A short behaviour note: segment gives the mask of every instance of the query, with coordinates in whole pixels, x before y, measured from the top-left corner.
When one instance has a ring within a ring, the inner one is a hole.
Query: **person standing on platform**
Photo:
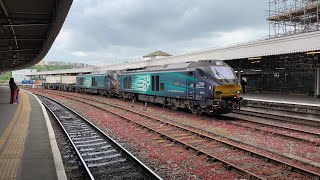
[[[241,79],[242,93],[246,93],[246,89],[247,83],[242,77]]]
[[[17,88],[17,86],[15,82],[14,83],[14,78],[10,78],[9,84],[11,92],[10,99],[10,104],[12,104],[16,102]]]

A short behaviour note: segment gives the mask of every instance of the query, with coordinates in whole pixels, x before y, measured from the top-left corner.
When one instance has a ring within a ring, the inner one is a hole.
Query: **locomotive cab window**
[[[211,66],[211,69],[214,75],[217,79],[236,79],[236,75],[235,74],[230,67],[226,66]]]

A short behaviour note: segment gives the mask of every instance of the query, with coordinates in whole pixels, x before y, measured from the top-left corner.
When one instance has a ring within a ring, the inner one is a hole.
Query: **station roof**
[[[267,56],[287,54],[296,53],[300,53],[316,51],[316,54],[320,49],[320,31],[315,31],[317,32],[313,32],[277,38],[260,40],[256,41],[218,48],[209,49],[193,52],[173,56],[169,56],[157,59],[147,60],[142,60],[138,62],[124,63],[111,65],[98,68],[85,68],[86,71],[97,72],[101,72],[109,70],[119,70],[135,68],[139,68],[147,66],[153,66],[160,65],[183,62],[205,60],[231,60],[242,59],[246,58]],[[38,75],[61,74],[65,74],[71,71],[74,73],[81,72],[85,69],[76,69],[72,70],[50,71],[44,72],[30,73],[30,75]]]
[[[0,65],[0,73],[5,71],[21,69],[31,66],[42,60],[50,48],[58,34],[64,22],[73,0],[27,0],[29,1],[21,0],[0,0],[0,58],[1,56]]]
[[[88,73],[95,72],[99,72],[97,68],[93,67],[88,67],[90,68],[86,68],[70,69],[59,70],[45,71],[33,72],[29,73],[25,73],[24,75],[29,76],[40,76],[45,75],[43,76],[52,75],[62,75],[73,74]]]

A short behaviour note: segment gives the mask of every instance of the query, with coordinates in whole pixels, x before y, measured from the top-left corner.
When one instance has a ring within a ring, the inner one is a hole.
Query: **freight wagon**
[[[45,81],[43,83],[44,88],[47,89],[53,89],[58,90],[60,88],[61,80],[61,76],[47,76],[46,78],[45,76]]]
[[[61,79],[60,90],[68,91],[72,91],[72,92],[76,90],[76,76],[62,76]]]

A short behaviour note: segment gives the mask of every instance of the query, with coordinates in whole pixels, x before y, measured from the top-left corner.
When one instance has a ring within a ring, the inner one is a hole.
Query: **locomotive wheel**
[[[171,105],[170,107],[171,109],[176,111],[177,110],[179,109],[174,105]]]
[[[197,110],[191,110],[191,113],[195,115],[202,115],[202,112],[201,112]]]
[[[196,115],[200,115],[200,116],[204,114],[202,109],[198,107],[199,108],[196,108],[190,109],[191,113]]]

